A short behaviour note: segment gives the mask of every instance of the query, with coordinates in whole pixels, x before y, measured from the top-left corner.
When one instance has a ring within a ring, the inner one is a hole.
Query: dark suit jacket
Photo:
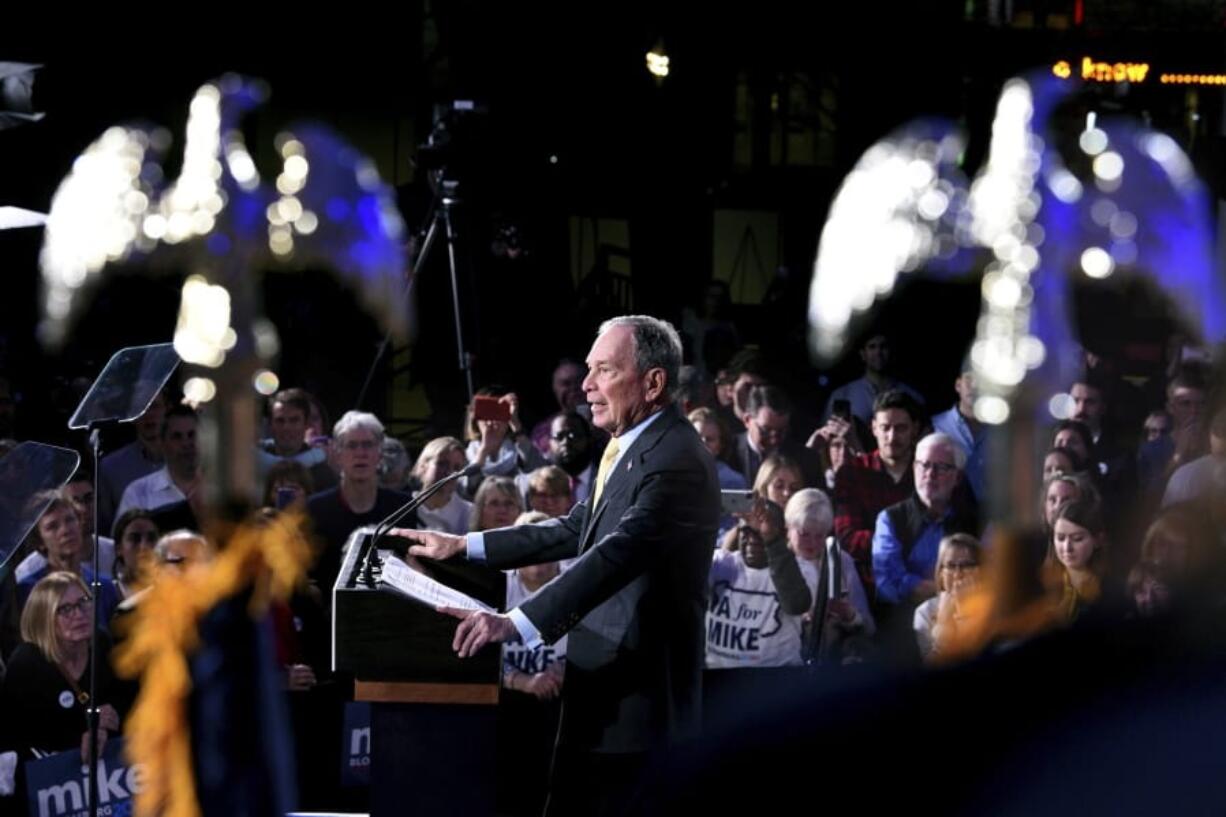
[[[802,471],[806,486],[825,489],[825,478],[821,468],[819,459],[813,450],[791,440],[786,440],[777,448],[777,453],[798,463]],[[735,437],[736,444],[732,466],[745,476],[747,483],[752,487],[763,459],[749,444],[747,432],[742,432]]]
[[[549,644],[569,632],[559,745],[568,751],[616,753],[643,752],[659,744],[693,736],[699,726],[708,572],[720,512],[719,489],[714,460],[677,409],[670,405],[626,450],[606,483],[598,505],[590,511],[587,502],[576,505],[569,516],[534,525],[486,532],[484,539],[488,564],[499,569],[580,556],[572,567],[524,602],[520,608]]]

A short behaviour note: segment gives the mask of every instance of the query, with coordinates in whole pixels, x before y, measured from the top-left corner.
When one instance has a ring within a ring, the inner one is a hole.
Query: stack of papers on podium
[[[381,577],[381,584],[392,588],[433,608],[444,607],[492,612],[497,612],[491,607],[459,591],[453,589],[431,578],[396,556],[388,554],[384,560]]]

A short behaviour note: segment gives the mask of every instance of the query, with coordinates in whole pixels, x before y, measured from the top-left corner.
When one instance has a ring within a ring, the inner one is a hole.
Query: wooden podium
[[[360,528],[351,536],[333,592],[332,642],[333,670],[354,676],[354,699],[371,702],[371,812],[373,817],[449,814],[488,815],[494,814],[496,723],[501,673],[501,645],[490,645],[471,658],[459,659],[451,648],[458,621],[378,583],[367,565],[372,528]],[[501,572],[457,559],[425,565],[432,578],[500,610],[505,603],[505,578]]]

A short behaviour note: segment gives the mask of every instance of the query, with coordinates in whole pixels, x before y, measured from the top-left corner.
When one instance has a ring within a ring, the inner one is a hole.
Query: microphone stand
[[[434,482],[376,525],[375,530],[368,539],[356,563],[362,565],[361,573],[363,582],[370,587],[374,586],[377,573],[381,572],[382,563],[377,554],[377,544],[395,525],[423,504],[445,486],[459,479],[474,475],[480,472],[481,466],[476,463],[470,463],[464,468],[454,472]],[[347,586],[352,587],[356,584],[356,577],[350,576]]]
[[[99,489],[102,431],[111,429],[119,424],[117,417],[90,422],[88,429],[93,462],[93,544],[92,567],[93,574],[90,589],[93,597],[92,612],[92,625],[90,634],[88,658],[89,664],[88,693],[86,712],[90,759],[87,765],[86,784],[89,795],[88,817],[97,817],[100,788],[97,779],[100,758],[98,757],[100,720],[97,702],[97,639],[100,623],[101,592],[100,535],[98,528]]]

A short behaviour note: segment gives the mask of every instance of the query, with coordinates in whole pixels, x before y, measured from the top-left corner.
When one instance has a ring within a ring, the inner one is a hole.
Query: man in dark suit
[[[792,410],[790,402],[782,390],[772,385],[758,385],[750,388],[746,397],[743,421],[747,431],[737,434],[733,466],[741,472],[750,486],[754,485],[759,470],[765,459],[776,454],[792,460],[801,468],[806,486],[816,487],[824,484],[822,469],[813,450],[788,439]]]
[[[588,373],[582,385],[596,426],[613,435],[600,464],[591,497],[562,519],[460,537],[432,532],[406,531],[400,534],[416,542],[409,550],[412,555],[443,559],[461,551],[498,569],[579,556],[573,566],[508,614],[447,610],[461,619],[453,645],[462,657],[472,655],[489,643],[520,639],[531,645],[542,640],[550,644],[569,631],[562,712],[547,814],[622,814],[631,806],[650,751],[695,735],[699,724],[707,578],[720,507],[714,459],[670,400],[683,353],[677,331],[667,322],[644,316],[613,318],[602,326],[587,359]]]

